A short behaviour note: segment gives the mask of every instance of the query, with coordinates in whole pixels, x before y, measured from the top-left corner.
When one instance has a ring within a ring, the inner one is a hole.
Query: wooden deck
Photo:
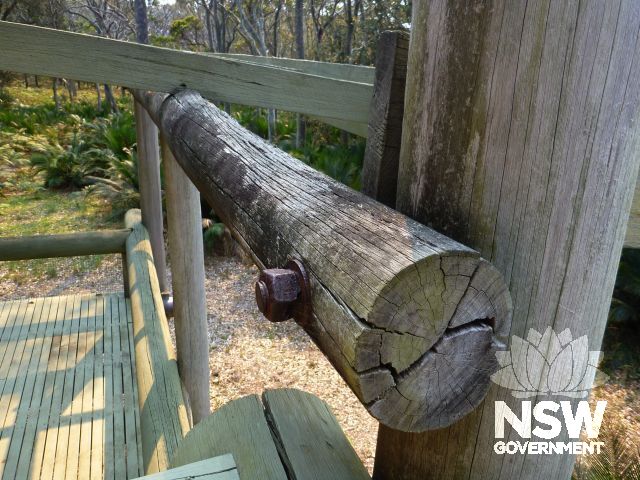
[[[130,305],[121,293],[104,295],[75,295],[0,302],[0,474],[2,478],[37,479],[134,478],[142,475],[137,401]]]

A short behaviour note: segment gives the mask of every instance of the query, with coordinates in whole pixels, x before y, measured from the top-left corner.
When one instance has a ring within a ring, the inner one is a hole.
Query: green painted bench
[[[197,425],[188,433],[177,449],[171,463],[174,468],[204,459],[229,453],[233,454],[240,479],[260,479],[271,480],[370,479],[367,471],[356,454],[327,404],[313,395],[293,388],[264,391],[262,397],[251,395],[229,402]]]

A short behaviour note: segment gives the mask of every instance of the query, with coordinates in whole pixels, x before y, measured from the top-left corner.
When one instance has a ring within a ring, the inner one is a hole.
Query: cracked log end
[[[489,388],[490,375],[499,369],[494,352],[503,347],[501,340],[508,330],[511,316],[511,303],[510,296],[499,272],[484,260],[476,257],[460,255],[428,258],[401,274],[393,284],[387,286],[375,304],[367,323],[370,328],[362,334],[364,338],[374,334],[379,336],[379,365],[360,374],[361,398],[372,415],[386,425],[398,430],[415,432],[445,427],[460,419],[478,406]],[[368,344],[367,358],[371,358],[371,340]]]

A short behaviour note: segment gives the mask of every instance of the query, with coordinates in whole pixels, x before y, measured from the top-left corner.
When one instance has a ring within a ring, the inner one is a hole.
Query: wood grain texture
[[[0,21],[0,43],[3,47],[0,57],[0,69],[17,72],[73,79],[96,83],[105,83],[169,93],[182,86],[197,89],[208,99],[317,115],[328,121],[334,119],[366,125],[372,88],[370,84],[327,78],[273,66],[162,48],[61,31]]]
[[[286,480],[318,480],[322,479],[349,480],[370,478],[327,404],[313,395],[294,389],[267,390],[261,397],[251,395],[232,401],[215,411],[189,432],[178,449],[172,462],[173,467],[185,466],[206,458],[231,453],[235,461],[240,478],[245,479]]]
[[[281,267],[292,257],[303,261],[311,277],[313,320],[305,328],[372,414],[382,422],[403,430],[421,430],[443,426],[468,413],[488,388],[488,373],[496,368],[493,336],[476,335],[475,325],[493,318],[498,337],[510,320],[510,296],[499,277],[486,276],[484,269],[492,269],[473,251],[314,170],[242,128],[239,124],[193,91],[181,91],[169,96],[133,92],[155,119],[182,168],[225,221],[266,268]],[[435,372],[427,352],[437,349],[457,311],[473,311],[474,296],[464,295],[473,282],[497,307],[491,312],[484,311],[461,327],[460,334],[469,333],[468,341],[482,340],[480,345],[469,345],[471,353],[448,349],[452,342],[442,344],[442,358],[463,356],[468,368],[448,368],[458,362],[443,362]],[[444,377],[456,373],[459,388],[472,402],[458,405],[450,400],[461,392],[439,388],[417,379]],[[486,278],[492,283],[480,286]]]
[[[112,388],[112,382],[132,374],[133,363],[129,353],[110,332],[115,328],[121,329],[127,339],[131,330],[127,317],[128,305],[122,295],[85,294],[42,298],[33,298],[0,303],[0,366],[2,370],[0,410],[0,477],[5,478],[101,478],[114,479],[115,464],[128,465],[128,472],[115,478],[135,478],[141,473],[135,432],[139,425],[135,395],[121,395]],[[115,424],[124,431],[124,416],[131,418],[126,428],[133,432],[133,442],[116,434]]]
[[[192,463],[179,467],[138,478],[137,480],[240,480],[232,454],[227,454]]]
[[[530,328],[542,334],[548,326],[558,333],[568,328],[574,339],[587,334],[591,351],[600,349],[638,171],[640,140],[640,3],[632,1],[456,2],[444,1],[414,2],[397,204],[400,210],[479,250],[505,277],[513,297],[514,313],[511,333],[525,339]],[[373,476],[378,479],[527,479],[570,478],[573,465],[572,455],[498,455],[493,452],[495,400],[503,400],[519,416],[522,402],[513,398],[509,390],[493,385],[481,407],[449,428],[421,434],[405,434],[381,426]],[[505,441],[522,440],[509,428]],[[540,393],[535,400],[549,399]]]
[[[368,66],[338,63],[314,61],[312,60],[277,57],[270,57],[230,53],[207,53],[207,55],[220,58],[227,58],[243,62],[274,66],[312,75],[373,85],[375,74],[375,68]]]
[[[241,479],[287,480],[288,478],[281,462],[268,425],[264,415],[264,411],[258,395],[250,395],[227,403],[197,424],[186,436],[175,453],[170,466],[178,467],[211,457],[232,453]]]
[[[143,468],[145,474],[154,473],[168,468],[171,457],[186,433],[190,428],[175,357],[155,270],[149,237],[141,221],[140,210],[135,209],[127,212],[124,225],[133,230],[126,242],[130,299],[133,327],[136,365],[135,366],[140,413]]]
[[[50,235],[23,236],[17,237],[6,237],[0,238],[0,261],[19,260],[42,258],[62,257],[118,253],[124,252],[124,245],[130,231],[122,228],[122,230],[110,230],[87,232],[80,232]]]
[[[393,208],[395,207],[402,130],[409,36],[408,32],[383,32],[378,42],[376,60],[376,72],[373,95],[370,108],[368,132],[362,174],[362,192]]]
[[[313,395],[296,389],[279,389],[264,392],[262,396],[266,414],[282,459],[291,477],[297,480],[322,480],[326,479],[343,480],[368,480],[370,476],[354,450],[327,404]]]
[[[210,378],[209,357],[209,341],[207,319],[202,223],[199,192],[183,171],[164,141],[162,141],[162,152],[166,191],[167,220],[170,260],[171,258],[176,343],[179,373],[188,394],[194,425],[210,413],[210,401],[209,382]]]
[[[146,111],[138,103],[134,101],[134,109],[136,124],[136,133],[138,180],[140,195],[140,206],[142,214],[142,222],[148,232],[152,249],[155,267],[161,293],[165,294],[169,292],[166,263],[163,220],[161,177],[160,172],[160,152],[158,130]]]

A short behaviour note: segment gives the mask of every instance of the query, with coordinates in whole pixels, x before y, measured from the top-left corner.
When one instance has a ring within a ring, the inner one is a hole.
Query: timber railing
[[[247,131],[206,99],[266,107],[307,114],[354,133],[369,137],[367,149],[375,163],[365,160],[365,191],[393,207],[395,192],[381,189],[390,159],[398,163],[403,99],[406,39],[398,35],[384,59],[389,68],[373,70],[360,67],[223,54],[200,54],[176,51],[65,32],[0,22],[0,69],[121,85],[132,89],[137,100],[149,113],[178,164],[264,271],[294,265],[301,281],[296,307],[281,316],[293,316],[317,344],[368,411],[382,423],[397,430],[420,431],[448,426],[475,408],[484,399],[492,373],[498,369],[495,354],[509,329],[512,302],[506,285],[499,272],[476,252],[325,176]],[[263,302],[278,304],[282,299],[274,299],[273,284],[258,285]],[[140,315],[151,318],[148,329],[163,324],[162,314],[152,311]],[[152,283],[150,296],[154,301],[145,307],[160,311],[159,290]],[[149,429],[164,428],[156,417],[148,417]],[[166,343],[165,326],[160,326],[158,345]],[[145,248],[146,264],[149,268],[150,249]],[[186,420],[180,412],[178,431]],[[278,269],[272,279],[284,274]]]
[[[184,395],[175,353],[170,337],[163,299],[161,295],[148,233],[142,224],[140,210],[135,209],[128,212],[125,218],[126,229],[0,238],[0,261],[28,260],[32,259],[107,254],[122,254],[124,290],[130,301],[135,353],[135,366],[140,422],[142,457],[145,473],[164,471],[170,467],[170,461],[182,440],[191,427],[189,407]]]
[[[141,211],[134,209],[126,213],[125,224],[131,231],[126,241],[126,253],[128,280],[133,326],[141,435],[143,465],[147,473],[164,471],[169,468],[171,459],[183,438],[190,429],[188,405],[185,401],[178,372],[176,355],[171,340],[161,294],[155,269],[149,236],[141,221]]]
[[[231,54],[186,52],[86,35],[0,21],[0,69],[36,75],[45,75],[168,93],[180,86],[198,91],[209,100],[235,103],[302,113],[368,139],[367,154],[373,161],[365,161],[363,176],[363,191],[368,194],[377,193],[376,198],[391,206],[395,191],[393,177],[397,176],[404,84],[408,39],[389,38],[379,46],[377,68],[302,60]],[[640,190],[637,186],[625,241],[627,247],[640,247]],[[392,189],[391,193],[379,189]]]
[[[78,232],[62,234],[9,237],[0,238],[0,261],[7,261],[61,257],[125,253],[125,242],[130,232],[127,228],[121,230],[108,230],[88,232]]]
[[[284,267],[290,259],[300,262],[309,278],[308,302],[298,310],[297,319],[372,415],[386,425],[399,430],[418,431],[449,425],[476,407],[483,398],[489,385],[489,375],[497,369],[494,353],[509,326],[511,311],[510,296],[500,274],[474,251],[345,186],[316,171],[241,127],[237,122],[192,90],[181,90],[169,95],[134,91],[134,95],[155,121],[178,163],[262,269]]]
[[[294,69],[290,61],[271,60],[271,64],[262,60],[248,61],[245,56],[211,55],[181,51],[8,22],[0,22],[0,69],[31,74],[43,75],[164,92],[169,92],[181,85],[197,90],[212,100],[284,110],[312,115],[340,128],[366,136],[369,105],[373,91],[372,84],[358,81],[372,76],[373,68],[346,65],[318,66],[318,62],[294,63],[299,66]]]

